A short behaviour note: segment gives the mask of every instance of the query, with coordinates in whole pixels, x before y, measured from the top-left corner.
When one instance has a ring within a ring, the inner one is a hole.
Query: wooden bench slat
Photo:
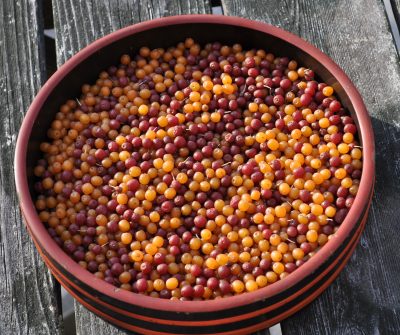
[[[143,1],[121,0],[117,1],[101,0],[53,0],[53,8],[56,37],[57,62],[59,66],[74,54],[94,40],[123,27],[136,23],[159,17],[183,14],[211,13],[211,7],[208,0],[204,1],[191,0],[187,1],[173,0],[147,0]],[[75,302],[75,311],[77,334],[108,334],[120,334],[124,333],[87,310],[79,304]]]
[[[282,323],[283,334],[371,334],[375,333],[390,334],[397,333],[400,328],[400,287],[398,283],[398,275],[400,271],[400,253],[398,252],[397,229],[400,212],[400,187],[398,181],[400,177],[400,74],[399,63],[382,2],[377,0],[355,1],[320,1],[314,0],[267,1],[221,0],[225,14],[245,17],[270,23],[301,36],[325,52],[342,67],[358,88],[371,115],[376,139],[376,187],[368,222],[360,243],[350,261],[338,278],[317,300],[301,311]]]
[[[400,13],[400,0],[394,0],[394,2],[392,2],[393,10],[393,12],[396,14],[394,15],[399,15]],[[400,18],[400,17],[395,18],[400,20]],[[399,26],[400,22],[399,20],[398,24]],[[400,27],[399,28],[400,30]]]
[[[23,222],[19,208],[14,181],[14,170],[13,159],[17,135],[23,118],[33,98],[46,78],[45,67],[42,14],[40,2],[23,0],[2,0],[0,6],[0,119],[0,232],[0,334],[58,334],[62,332],[59,302],[59,286],[52,277],[38,254]]]
[[[388,0],[383,0],[383,2],[387,16],[390,26],[390,28],[394,41],[398,54],[400,54],[400,0],[396,0],[392,1]]]
[[[208,0],[203,1],[156,0],[135,1],[125,0],[119,1],[97,0],[69,0],[65,1],[59,0],[54,0],[53,4],[54,20],[56,35],[57,61],[59,66],[63,63],[78,51],[93,41],[111,32],[132,24],[160,17],[183,14],[211,13],[211,8]]]

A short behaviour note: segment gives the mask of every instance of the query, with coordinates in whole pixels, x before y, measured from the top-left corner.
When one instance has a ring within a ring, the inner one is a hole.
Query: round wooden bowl
[[[263,23],[232,17],[209,15],[187,15],[153,20],[124,28],[94,42],[74,56],[59,69],[45,84],[31,105],[23,122],[18,138],[15,159],[15,175],[18,194],[28,230],[48,267],[61,284],[80,302],[90,310],[119,327],[144,334],[245,334],[273,325],[292,314],[316,298],[335,278],[343,268],[354,250],[365,224],[373,190],[374,178],[374,141],[370,119],[361,97],[347,76],[329,57],[300,38],[281,29]],[[364,153],[362,177],[358,194],[346,218],[335,235],[316,255],[286,278],[256,291],[227,298],[207,301],[171,301],[141,295],[116,288],[83,269],[55,243],[39,219],[32,200],[35,196],[33,169],[40,155],[39,145],[46,137],[46,131],[59,107],[65,100],[79,96],[81,84],[93,82],[100,71],[113,64],[117,64],[121,53],[135,53],[141,46],[156,47],[166,47],[174,45],[188,37],[192,37],[200,43],[219,41],[226,44],[240,43],[246,48],[261,48],[279,55],[294,58],[303,66],[312,68],[320,79],[334,87],[340,100],[356,121]]]

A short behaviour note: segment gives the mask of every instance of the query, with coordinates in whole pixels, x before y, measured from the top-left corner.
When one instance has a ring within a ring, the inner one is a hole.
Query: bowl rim
[[[359,93],[345,73],[324,53],[301,38],[280,28],[261,22],[230,16],[206,14],[194,14],[165,17],[139,23],[120,29],[93,42],[73,56],[54,73],[43,86],[31,104],[22,123],[18,136],[15,153],[15,181],[21,209],[24,215],[26,224],[38,241],[57,262],[79,280],[111,298],[150,309],[189,313],[219,311],[244,305],[268,298],[284,291],[312,273],[316,269],[341,245],[356,223],[360,213],[369,201],[369,195],[374,183],[374,158],[375,152],[372,125],[367,110]],[[216,24],[236,26],[262,32],[278,38],[300,49],[323,65],[336,79],[345,90],[355,110],[363,143],[363,169],[358,194],[348,214],[338,230],[328,242],[317,254],[286,278],[258,290],[220,299],[201,301],[173,301],[150,297],[119,289],[94,276],[89,271],[85,270],[61,249],[51,237],[39,218],[30,195],[27,179],[26,160],[28,144],[34,122],[49,94],[77,65],[100,49],[120,39],[139,32],[172,25],[191,24]]]

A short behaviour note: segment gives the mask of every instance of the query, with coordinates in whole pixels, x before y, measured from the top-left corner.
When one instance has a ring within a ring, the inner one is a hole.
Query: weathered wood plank
[[[395,18],[397,21],[398,26],[399,26],[400,22],[400,0],[394,0],[392,3],[392,7]],[[400,27],[398,27],[399,29],[400,29]]]
[[[182,14],[211,13],[211,7],[208,0],[204,1],[188,0],[190,1],[168,0],[133,0],[123,0],[119,1],[109,0],[53,0],[54,19],[56,34],[57,62],[59,66],[79,50],[94,40],[123,27],[132,24],[159,17]],[[76,317],[76,326],[78,334],[119,334],[125,333],[107,323],[88,311],[79,304],[75,303]]]
[[[44,48],[42,32],[42,20],[40,2],[21,0],[5,0],[0,2],[0,100],[1,104],[0,117],[0,197],[1,201],[0,212],[0,334],[61,334],[61,323],[60,311],[57,299],[59,288],[39,256],[30,238],[22,220],[13,178],[14,173],[13,162],[14,150],[18,131],[25,113],[34,96],[45,79]]]
[[[307,0],[295,1],[283,1],[223,0],[224,14],[245,17],[273,24],[301,36],[325,52],[342,67],[358,88],[364,99],[373,121],[377,148],[376,159],[377,182],[373,202],[366,229],[360,243],[346,268],[335,282],[314,302],[303,310],[282,323],[283,334],[394,334],[400,331],[400,287],[399,283],[400,263],[396,237],[400,208],[396,204],[400,203],[400,187],[397,181],[400,177],[400,76],[399,62],[381,1],[374,0],[358,1],[337,0],[328,2]]]
[[[159,0],[155,1],[149,0],[142,1],[136,0],[132,1],[126,0],[119,1],[107,0],[92,0],[88,1],[84,0],[71,0],[65,1],[55,0],[53,4],[56,35],[57,60],[59,66],[74,54],[92,41],[120,28],[136,23],[159,17],[182,14],[211,13],[211,8],[208,1],[199,1]]]
[[[392,1],[388,0],[383,0],[383,2],[385,9],[386,14],[390,27],[391,32],[393,37],[394,43],[396,47],[398,55],[400,55],[400,0],[396,0]]]

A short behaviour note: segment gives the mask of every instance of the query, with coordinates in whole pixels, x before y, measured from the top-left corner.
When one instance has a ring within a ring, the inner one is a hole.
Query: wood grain
[[[0,210],[0,334],[58,334],[62,333],[60,310],[58,303],[58,296],[59,288],[39,256],[30,238],[22,220],[14,183],[13,159],[16,140],[19,128],[26,111],[36,93],[45,79],[44,50],[40,2],[21,0],[2,0],[0,4],[0,117],[0,197],[1,201]]]
[[[316,46],[326,53],[343,68],[361,93],[372,118],[376,142],[376,185],[374,198],[366,229],[362,236],[361,241],[349,263],[336,281],[312,304],[282,323],[283,334],[398,334],[400,330],[400,256],[397,238],[400,196],[400,104],[400,71],[399,62],[382,3],[378,0],[350,1],[341,0],[327,1],[308,0],[294,1],[222,0],[225,15],[241,16],[273,24],[300,36]]]
[[[398,26],[400,23],[400,0],[394,0],[392,3],[392,7]],[[400,30],[400,27],[399,28]]]
[[[386,14],[390,27],[391,32],[393,37],[394,43],[396,47],[398,55],[400,56],[400,10],[399,12],[400,6],[400,0],[383,0],[383,2],[385,9]]]
[[[183,14],[211,13],[211,8],[208,1],[200,1],[192,0],[188,1],[170,0],[122,0],[118,1],[112,0],[69,0],[65,1],[59,0],[54,0],[53,6],[56,36],[57,60],[59,66],[79,50],[86,46],[91,42],[113,31],[132,24],[160,17]]]
[[[113,31],[129,25],[159,17],[183,14],[211,13],[210,1],[184,0],[118,0],[53,0],[53,10],[56,35],[57,65],[61,65],[75,53],[93,41]],[[98,334],[126,334],[93,314],[76,302],[75,309],[77,334]]]

